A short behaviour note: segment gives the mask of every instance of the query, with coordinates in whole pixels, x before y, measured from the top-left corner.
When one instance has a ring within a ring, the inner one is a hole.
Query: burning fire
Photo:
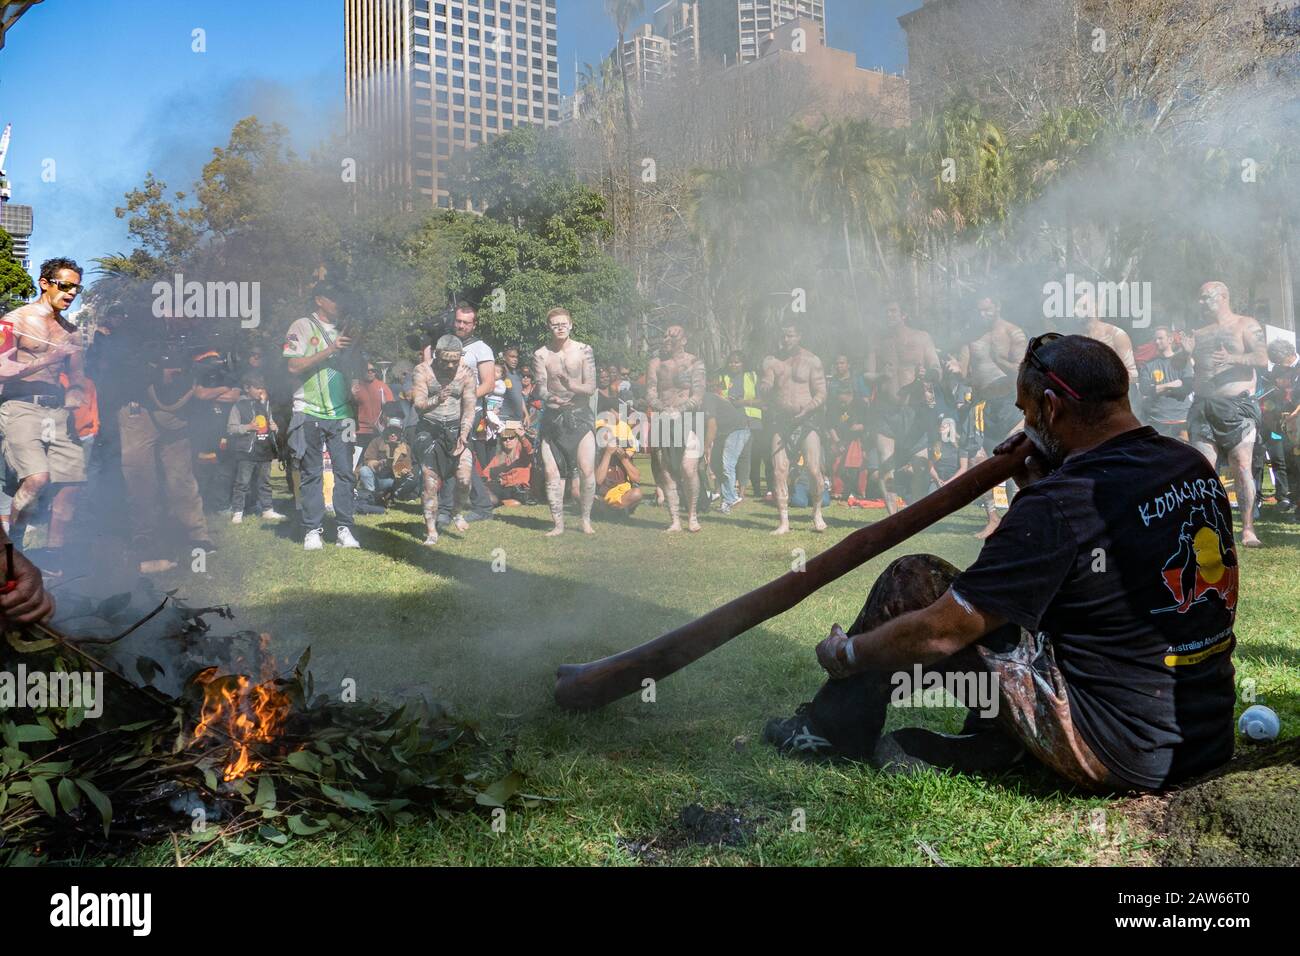
[[[259,768],[262,763],[251,754],[254,745],[272,742],[278,736],[291,710],[291,700],[276,688],[272,680],[256,684],[243,675],[217,676],[217,668],[210,668],[195,676],[194,681],[203,687],[204,693],[199,722],[192,738],[197,741],[210,735],[229,741],[231,756],[223,771],[223,781],[234,781]]]

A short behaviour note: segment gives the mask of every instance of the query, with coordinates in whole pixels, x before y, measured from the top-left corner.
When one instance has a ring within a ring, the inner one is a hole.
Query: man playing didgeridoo
[[[764,736],[784,752],[865,759],[879,767],[939,766],[964,772],[1004,768],[1027,753],[1072,783],[1098,791],[1156,790],[1210,770],[1233,753],[1233,630],[1239,578],[1228,498],[1214,471],[1196,450],[1140,424],[1129,409],[1129,372],[1111,348],[1081,335],[1032,339],[1017,376],[1017,405],[1025,415],[1025,435],[1013,435],[996,450],[1006,454],[1024,441],[1034,442],[1010,509],[971,567],[962,573],[933,555],[897,559],[881,574],[848,637],[837,626],[817,648],[817,659],[830,676],[813,701],[789,719],[769,721]],[[890,701],[911,703],[913,690],[942,685],[973,710],[961,735],[950,736],[909,727],[881,737]]]

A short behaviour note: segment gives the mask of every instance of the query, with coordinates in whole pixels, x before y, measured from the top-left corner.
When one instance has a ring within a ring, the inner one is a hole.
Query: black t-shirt
[[[188,415],[191,422],[191,436],[196,445],[196,450],[203,451],[215,450],[226,433],[226,427],[232,403],[213,400],[196,400],[192,400]],[[235,377],[223,362],[211,361],[197,364],[194,368],[194,385],[214,389],[236,387]]]
[[[1107,767],[1129,783],[1153,789],[1207,771],[1230,758],[1233,747],[1234,670],[1231,659],[1239,578],[1229,501],[1215,472],[1197,450],[1143,426],[1068,460],[1059,471],[1021,491],[974,565],[957,578],[952,589],[979,610],[998,615],[1030,631],[1048,633],[1067,684],[1071,715],[1084,738]]]
[[[706,416],[717,420],[715,441],[721,442],[733,432],[748,427],[748,416],[726,399],[711,391],[707,391],[704,396],[704,409]]]
[[[865,426],[867,422],[868,408],[866,404],[855,396],[848,405],[842,405],[837,397],[828,402],[825,413],[827,428],[835,430],[841,442],[847,443],[856,440],[865,440],[867,436]],[[865,425],[861,432],[854,432],[851,427],[857,424]]]
[[[1139,367],[1139,390],[1144,399],[1144,413],[1149,420],[1164,423],[1185,423],[1191,402],[1191,369],[1185,367],[1184,362],[1158,355]],[[1156,387],[1173,381],[1181,381],[1185,384],[1180,388],[1157,394]]]

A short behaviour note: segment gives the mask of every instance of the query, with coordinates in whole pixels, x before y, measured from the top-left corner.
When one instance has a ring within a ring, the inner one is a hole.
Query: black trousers
[[[1271,432],[1265,427],[1263,441],[1269,464],[1272,468],[1276,494],[1279,501],[1284,499],[1295,501],[1294,494],[1300,490],[1300,459],[1296,454],[1296,450],[1286,437],[1273,438]]]
[[[815,696],[809,713],[817,732],[848,753],[866,756],[872,753],[886,721],[893,687],[892,673],[888,671],[865,671],[840,680],[827,680]],[[927,607],[943,595],[959,572],[952,564],[932,555],[912,555],[893,561],[877,579],[861,611],[847,633],[857,634],[869,631],[900,615]],[[922,674],[972,673],[987,669],[973,645],[948,658],[922,668]],[[982,643],[997,645],[1014,643],[1020,636],[1019,628],[1010,625],[982,638]],[[978,714],[972,709],[973,720],[978,720]]]

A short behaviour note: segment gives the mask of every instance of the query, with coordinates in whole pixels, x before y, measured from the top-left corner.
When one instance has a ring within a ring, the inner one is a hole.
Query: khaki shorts
[[[3,435],[3,455],[6,462],[17,474],[20,481],[34,474],[49,473],[51,483],[80,483],[86,480],[84,452],[81,445],[70,436],[70,412],[67,408],[54,409],[19,400],[9,400],[0,404],[0,431]]]

